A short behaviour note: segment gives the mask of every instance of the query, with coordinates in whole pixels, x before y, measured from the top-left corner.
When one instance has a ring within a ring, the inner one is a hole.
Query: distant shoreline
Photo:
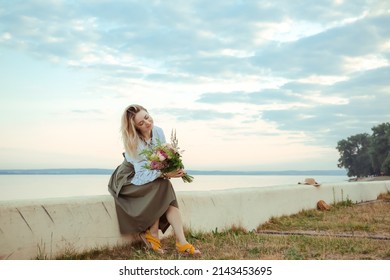
[[[347,176],[347,172],[343,170],[292,170],[270,171],[230,171],[214,170],[210,171],[200,170],[187,170],[188,173],[192,175],[291,175],[306,175],[337,176]],[[0,170],[0,175],[110,175],[115,170],[110,169],[84,168],[80,169],[74,169],[6,169]]]

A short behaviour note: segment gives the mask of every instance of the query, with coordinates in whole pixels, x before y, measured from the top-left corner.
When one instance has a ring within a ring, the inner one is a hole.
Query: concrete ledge
[[[66,198],[28,201],[12,201],[0,202],[0,259],[15,259],[54,258],[68,248],[78,251],[104,246],[112,246],[131,241],[131,237],[120,236],[113,198],[109,195],[103,196]],[[386,193],[390,191],[390,181],[376,181],[374,182],[348,182],[336,184],[324,184],[317,188],[312,186],[304,185],[291,185],[211,191],[187,192],[177,192],[177,195],[185,226],[194,231],[200,231],[223,230],[232,226],[241,226],[249,230],[255,229],[261,224],[273,217],[293,214],[305,209],[312,209],[316,207],[317,201],[322,199],[329,204],[347,200],[354,202],[359,202],[375,200],[380,193]]]

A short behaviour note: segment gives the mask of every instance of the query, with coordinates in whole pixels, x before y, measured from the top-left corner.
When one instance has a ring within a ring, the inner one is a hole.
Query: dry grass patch
[[[372,233],[381,234],[390,238],[390,203],[386,201],[379,201],[372,203],[349,205],[338,204],[332,207],[330,211],[306,210],[290,216],[284,216],[277,218],[272,218],[266,223],[259,226],[258,230],[298,231],[327,231],[333,233],[347,233],[352,234],[365,233],[363,234]]]
[[[330,211],[309,210],[301,212],[295,215],[272,218],[266,223],[259,226],[258,231],[249,232],[244,229],[237,227],[222,231],[215,230],[207,233],[186,232],[188,240],[202,251],[201,259],[213,260],[236,259],[264,259],[275,260],[306,259],[323,259],[335,260],[348,259],[352,260],[365,259],[390,259],[390,193],[382,195],[380,200],[374,203],[354,204],[344,202],[333,206]],[[167,250],[163,256],[145,249],[142,243],[138,243],[110,248],[100,248],[80,253],[70,250],[56,259],[98,259],[105,260],[114,259],[159,260],[182,259],[176,252],[174,246],[175,242],[174,237],[171,236],[162,240],[163,247]],[[268,234],[260,233],[265,230],[270,230],[283,233],[281,234]],[[384,237],[384,239],[368,238],[376,236]],[[341,237],[341,233],[350,237]],[[190,256],[185,259],[192,259]]]

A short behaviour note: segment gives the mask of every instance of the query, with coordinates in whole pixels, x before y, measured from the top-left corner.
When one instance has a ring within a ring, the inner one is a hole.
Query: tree
[[[337,148],[340,154],[340,157],[338,161],[338,167],[340,168],[345,167],[348,171],[347,175],[350,177],[354,176],[361,177],[371,175],[373,172],[369,150],[370,146],[370,137],[367,133],[363,133],[348,137],[347,140],[342,140],[338,142]]]
[[[372,143],[369,151],[373,169],[374,174],[378,175],[383,174],[390,175],[390,123],[388,122],[379,125],[372,128],[373,133],[371,139]]]
[[[386,175],[390,175],[390,153],[388,153],[388,154],[382,165],[382,168],[381,169],[383,173],[381,174]]]

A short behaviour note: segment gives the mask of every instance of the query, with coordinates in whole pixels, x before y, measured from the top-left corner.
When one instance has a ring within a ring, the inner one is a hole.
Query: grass
[[[289,216],[277,217],[272,218],[267,222],[259,226],[257,230],[249,232],[241,228],[237,227],[222,231],[215,230],[207,233],[186,231],[187,240],[202,251],[201,259],[211,260],[252,259],[285,260],[306,260],[310,259],[329,260],[339,260],[343,259],[354,260],[364,260],[390,259],[390,193],[380,195],[375,203],[352,204],[344,202],[333,205],[329,211],[308,210]],[[56,259],[89,259],[98,260],[126,259],[141,260],[166,260],[183,259],[184,257],[178,255],[174,249],[175,242],[173,235],[162,240],[163,246],[166,250],[166,254],[161,255],[145,249],[142,243],[137,243],[113,247],[103,247],[79,253],[69,248]],[[186,257],[185,259],[192,259],[192,257]]]

